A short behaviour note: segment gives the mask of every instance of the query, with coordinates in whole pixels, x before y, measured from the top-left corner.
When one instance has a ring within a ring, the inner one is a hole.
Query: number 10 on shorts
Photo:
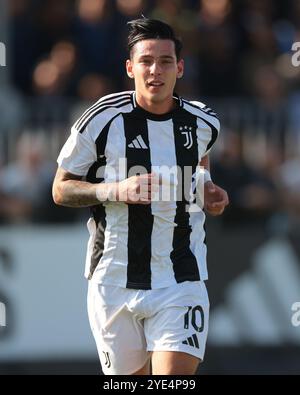
[[[202,307],[198,305],[194,307],[192,306],[187,306],[187,311],[184,317],[184,327],[185,329],[189,329],[189,327],[190,323],[197,332],[202,332],[204,328],[204,313]]]

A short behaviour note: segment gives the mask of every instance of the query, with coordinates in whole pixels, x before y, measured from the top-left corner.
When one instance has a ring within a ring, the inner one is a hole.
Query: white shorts
[[[150,290],[137,290],[99,284],[89,281],[88,298],[88,311],[90,324],[96,343],[102,367],[103,374],[122,375],[131,374],[143,367],[153,351],[179,351],[194,355],[203,361],[208,330],[209,302],[205,282],[184,282],[165,288]]]

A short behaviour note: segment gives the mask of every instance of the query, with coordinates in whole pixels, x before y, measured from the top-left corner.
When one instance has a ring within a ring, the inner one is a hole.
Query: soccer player
[[[184,62],[180,56],[181,45],[170,26],[160,21],[145,18],[131,21],[128,42],[130,57],[126,63],[127,75],[135,81],[135,90],[105,96],[87,110],[72,127],[71,133],[58,158],[59,167],[53,185],[53,197],[56,204],[74,207],[91,207],[92,215],[88,222],[90,237],[88,244],[85,275],[89,279],[88,302],[89,318],[104,374],[150,374],[150,365],[154,374],[194,374],[204,355],[208,326],[209,304],[205,283],[207,279],[205,234],[203,228],[205,216],[204,210],[213,215],[220,215],[228,203],[227,193],[210,180],[208,154],[219,133],[219,122],[215,114],[202,103],[188,101],[174,93],[175,81],[183,76]],[[192,210],[196,202],[183,192],[187,185],[192,191],[197,183],[200,165],[205,167],[204,182],[204,209]],[[165,185],[170,189],[170,199],[162,198],[161,191]],[[169,177],[165,169],[172,169]]]

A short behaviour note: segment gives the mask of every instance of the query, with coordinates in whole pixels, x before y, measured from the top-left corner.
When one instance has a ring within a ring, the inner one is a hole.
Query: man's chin
[[[163,102],[166,98],[166,96],[161,93],[150,93],[149,96],[149,100],[154,104],[158,104]]]

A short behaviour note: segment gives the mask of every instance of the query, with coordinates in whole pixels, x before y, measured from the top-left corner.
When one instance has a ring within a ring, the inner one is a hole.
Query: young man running
[[[126,63],[127,75],[135,81],[135,91],[117,93],[103,97],[85,112],[73,126],[71,133],[58,158],[59,167],[53,184],[53,196],[57,204],[74,207],[91,207],[92,215],[87,225],[90,233],[86,263],[86,276],[89,280],[88,303],[89,318],[104,374],[150,374],[150,360],[153,374],[194,374],[204,355],[208,326],[209,302],[204,282],[207,278],[205,234],[203,227],[205,218],[204,210],[213,215],[220,215],[228,203],[227,192],[210,181],[208,154],[219,133],[219,122],[214,113],[200,102],[191,102],[176,95],[174,89],[177,79],[183,77],[184,63],[180,56],[181,44],[168,24],[150,18],[131,21],[128,42],[130,57]],[[188,197],[185,190],[194,190],[199,180],[199,165],[204,166],[204,206],[195,210],[194,200]],[[169,189],[169,198],[162,198],[161,187]]]

